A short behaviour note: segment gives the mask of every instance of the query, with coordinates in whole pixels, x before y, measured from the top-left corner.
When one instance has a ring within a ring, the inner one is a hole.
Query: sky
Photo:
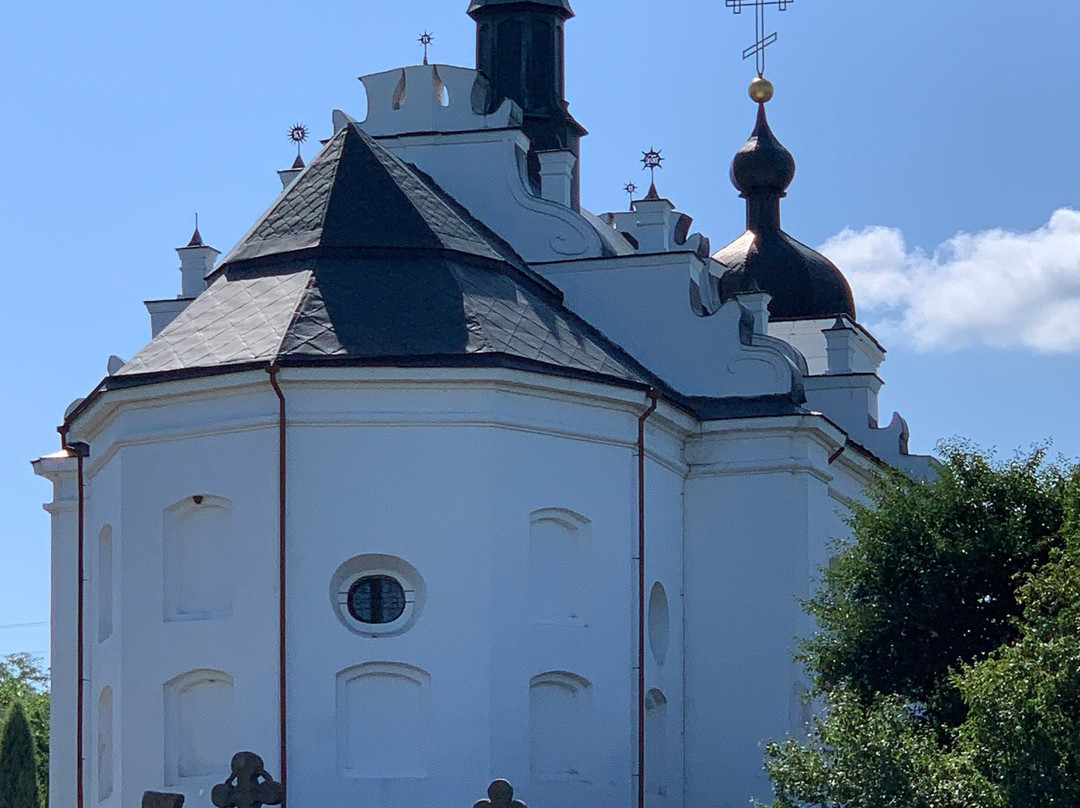
[[[32,475],[29,461],[59,448],[55,428],[68,404],[100,382],[111,354],[130,359],[150,337],[144,302],[179,292],[177,248],[191,236],[195,211],[206,242],[225,252],[280,192],[276,171],[292,164],[288,127],[300,121],[313,130],[303,154],[309,161],[330,134],[334,107],[363,119],[366,99],[356,77],[420,61],[419,33],[433,32],[432,62],[474,66],[474,29],[463,0],[325,1],[315,6],[272,0],[194,0],[169,4],[12,1],[0,37],[0,122],[5,133],[0,191],[0,274],[8,302],[0,330],[7,348],[0,415],[7,437],[0,444],[0,653],[47,653],[49,604],[49,483]],[[771,11],[767,25],[780,36],[768,55],[767,75],[777,87],[769,112],[773,130],[798,160],[798,173],[782,209],[785,230],[830,255],[852,282],[860,318],[890,349],[883,369],[882,421],[896,409],[910,422],[912,451],[931,452],[940,440],[959,435],[1004,456],[1041,442],[1068,458],[1080,458],[1080,165],[1080,62],[1075,55],[1080,9],[1073,0],[1021,4],[980,0],[792,0],[786,12]],[[663,151],[658,187],[719,248],[742,233],[743,205],[727,179],[730,161],[753,127],[755,109],[745,93],[754,69],[740,54],[754,39],[752,13],[734,17],[721,0],[572,0],[577,16],[567,27],[567,93],[575,116],[591,133],[582,144],[583,204],[596,213],[625,207],[624,183],[648,184],[639,160],[650,147]]]

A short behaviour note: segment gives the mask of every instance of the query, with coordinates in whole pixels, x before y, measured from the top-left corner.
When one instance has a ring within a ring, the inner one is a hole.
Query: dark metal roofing
[[[751,291],[753,283],[773,297],[769,307],[771,318],[777,320],[802,319],[821,319],[843,314],[855,319],[855,306],[851,289],[842,273],[829,259],[780,230],[769,228],[756,232],[749,230],[733,242],[714,254],[713,258],[728,267],[720,279],[721,299],[727,300],[742,292]]]
[[[239,243],[213,275],[210,287],[115,375],[117,382],[134,383],[138,377],[157,380],[164,374],[203,372],[269,363],[409,364],[498,355],[575,374],[587,373],[666,390],[666,385],[618,346],[564,306],[560,292],[526,267],[518,255],[420,172],[389,153],[352,124],[341,131]]]
[[[510,258],[506,251],[495,248],[470,218],[450,207],[417,171],[375,143],[373,139],[352,123],[337,133],[313,162],[228,254],[222,265],[314,248],[444,248],[495,260]]]
[[[573,17],[574,13],[568,0],[471,0],[467,12],[470,16],[486,8],[507,7],[517,6],[522,7],[544,7],[557,9],[563,13],[566,18]]]
[[[736,240],[712,256],[728,267],[720,282],[721,300],[727,300],[740,293],[753,290],[755,285],[772,296],[769,308],[772,319],[822,318],[844,314],[855,320],[855,305],[850,286],[841,272],[829,259],[785,233],[780,227],[780,201],[795,176],[795,160],[774,135],[768,123],[764,104],[759,104],[756,126],[747,142],[736,155],[731,166],[731,181],[747,202],[747,230]]]

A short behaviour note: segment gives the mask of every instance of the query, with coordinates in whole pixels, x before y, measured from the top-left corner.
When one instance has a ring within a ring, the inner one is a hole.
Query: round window
[[[404,613],[406,606],[406,593],[397,579],[387,575],[370,575],[359,578],[350,585],[347,597],[347,606],[349,614],[359,622],[371,625],[385,624],[394,622]]]
[[[330,599],[337,617],[344,626],[353,633],[368,637],[386,637],[395,636],[409,630],[422,611],[425,599],[425,587],[423,579],[415,568],[400,558],[381,554],[367,554],[353,557],[340,565],[330,580]]]

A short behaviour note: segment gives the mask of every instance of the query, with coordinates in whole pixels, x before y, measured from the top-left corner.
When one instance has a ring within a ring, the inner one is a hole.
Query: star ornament
[[[309,135],[309,131],[307,127],[300,123],[298,123],[289,128],[288,137],[290,141],[298,145],[307,141]]]
[[[643,152],[643,170],[648,169],[652,171],[658,168],[662,168],[662,163],[665,158],[661,157],[661,150],[650,149],[649,151]]]
[[[635,183],[629,181],[624,187],[624,191],[628,194],[632,196],[638,189]]]

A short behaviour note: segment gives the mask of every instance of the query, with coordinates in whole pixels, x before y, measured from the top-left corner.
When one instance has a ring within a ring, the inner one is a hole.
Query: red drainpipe
[[[638,633],[638,766],[637,800],[638,808],[645,808],[645,697],[645,634],[646,582],[645,557],[646,545],[645,500],[645,423],[656,410],[659,402],[659,393],[651,387],[646,393],[651,403],[638,419],[637,451],[638,461]]]
[[[64,449],[77,458],[77,492],[78,508],[77,541],[78,571],[77,594],[78,605],[77,628],[77,764],[76,768],[77,784],[77,808],[84,808],[84,700],[85,660],[84,656],[85,618],[84,612],[85,594],[85,508],[84,460],[89,456],[89,445],[82,442],[76,442],[65,445]],[[66,443],[67,430],[65,426],[61,431],[63,442]]]
[[[279,447],[278,470],[278,522],[279,566],[279,735],[280,781],[286,800],[288,795],[287,784],[287,703],[286,699],[287,681],[286,628],[286,424],[286,401],[278,381],[279,365],[275,364],[268,368],[271,384],[278,399],[278,441]]]

